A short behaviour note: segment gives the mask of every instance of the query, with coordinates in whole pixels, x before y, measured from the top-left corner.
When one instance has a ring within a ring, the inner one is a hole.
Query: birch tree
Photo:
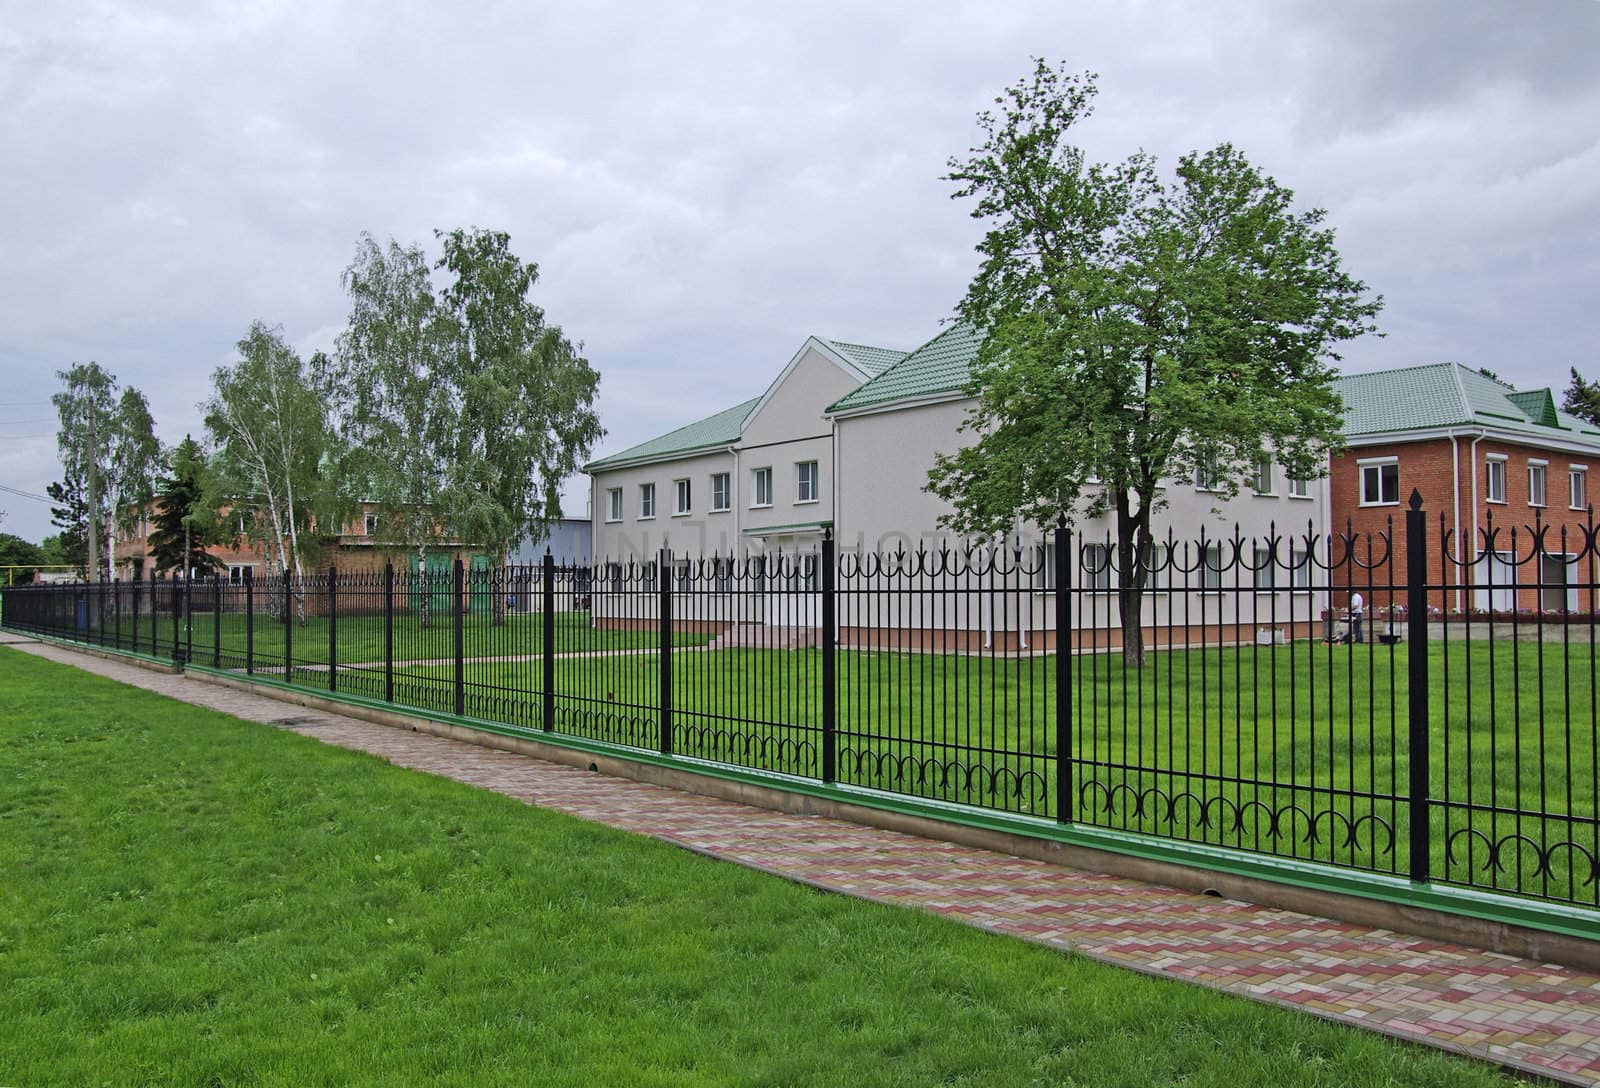
[[[314,374],[284,339],[281,330],[257,320],[237,344],[238,360],[213,372],[213,393],[201,406],[220,477],[219,487],[248,535],[266,544],[267,574],[303,575],[308,551],[306,537],[321,516],[326,524],[337,524],[343,512],[343,492],[325,471],[332,460],[335,444],[326,397]],[[304,619],[303,591],[297,595],[302,623]],[[268,608],[277,609],[277,601],[269,596]]]
[[[51,397],[59,417],[58,450],[65,480],[82,480],[86,526],[86,553],[85,572],[90,579],[100,576],[100,541],[104,532],[109,472],[116,428],[116,379],[92,360],[57,373],[65,388]]]
[[[117,406],[108,477],[112,530],[107,539],[107,571],[114,576],[116,566],[115,551],[116,532],[133,530],[146,515],[154,497],[155,480],[162,461],[161,446],[154,433],[154,422],[145,395],[131,386],[123,390]]]

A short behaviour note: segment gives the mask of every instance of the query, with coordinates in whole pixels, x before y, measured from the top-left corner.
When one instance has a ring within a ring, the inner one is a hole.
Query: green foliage
[[[1259,455],[1270,452],[1297,477],[1320,476],[1340,430],[1341,406],[1331,386],[1337,344],[1371,331],[1382,299],[1368,299],[1365,285],[1344,273],[1323,211],[1294,212],[1293,193],[1255,168],[1231,144],[1182,156],[1171,182],[1159,178],[1152,158],[1140,152],[1116,164],[1092,163],[1070,139],[1073,127],[1089,115],[1096,90],[1093,74],[1065,75],[1039,60],[1033,74],[996,99],[1001,110],[978,115],[984,141],[965,158],[949,162],[957,196],[976,199],[972,215],[988,224],[980,266],[957,312],[984,337],[969,389],[978,400],[963,428],[977,436],[972,445],[937,460],[929,487],[954,507],[944,524],[967,535],[1005,536],[1021,521],[1049,528],[1060,518],[1114,512],[1122,581],[1119,594],[1130,662],[1143,658],[1137,620],[1146,571],[1133,559],[1151,543],[1150,515],[1163,504],[1161,482],[1190,478],[1201,465],[1215,466],[1224,496],[1235,494]]]
[[[1575,368],[1570,368],[1571,380],[1564,394],[1563,401],[1563,410],[1593,424],[1600,425],[1600,380],[1586,381]]]
[[[206,547],[225,542],[226,531],[214,502],[204,450],[188,435],[171,451],[169,472],[160,482],[148,545],[154,570],[191,570],[202,577],[224,569],[224,564],[206,551]]]
[[[316,540],[312,526],[340,526],[350,506],[336,469],[339,459],[318,364],[306,365],[286,342],[281,331],[256,320],[237,345],[238,360],[213,372],[211,396],[202,405],[207,431],[215,450],[215,482],[218,500],[243,519],[247,537],[267,543],[269,560],[281,569],[302,569],[302,560],[314,558]]]
[[[0,533],[0,567],[28,567],[46,562],[39,546],[11,533]],[[31,569],[22,569],[8,572],[0,577],[0,584],[28,584],[32,582],[35,572]]]
[[[52,500],[51,515],[52,524],[62,530],[58,535],[46,540],[55,542],[55,557],[52,562],[74,566],[81,577],[86,573],[88,558],[88,501],[85,484],[82,477],[70,472],[63,480],[49,484],[46,489],[47,496]]]

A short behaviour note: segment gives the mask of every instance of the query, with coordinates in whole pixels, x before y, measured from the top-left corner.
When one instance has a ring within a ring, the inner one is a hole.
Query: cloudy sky
[[[1114,160],[1143,147],[1169,165],[1181,152],[1229,140],[1311,206],[1327,207],[1349,269],[1387,297],[1383,338],[1352,345],[1345,364],[1355,370],[1451,359],[1491,368],[1518,384],[1564,384],[1569,366],[1600,373],[1600,0],[1193,3],[751,4],[370,4],[0,3],[0,485],[37,494],[55,477],[54,371],[91,358],[149,395],[164,441],[200,429],[196,404],[253,319],[279,324],[300,349],[330,348],[347,312],[338,281],[361,231],[431,245],[433,228],[476,225],[509,230],[516,250],[542,267],[538,299],[600,370],[605,454],[760,392],[808,334],[910,349],[936,332],[971,276],[978,229],[940,175],[975,139],[974,115],[1040,55],[1101,74],[1098,113],[1080,136],[1094,157]],[[46,505],[0,491],[1,528],[36,540],[50,532]],[[577,481],[568,512],[585,513]]]

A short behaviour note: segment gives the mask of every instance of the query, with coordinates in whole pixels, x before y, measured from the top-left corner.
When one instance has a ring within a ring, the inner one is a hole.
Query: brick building
[[[1429,583],[1446,588],[1430,595],[1431,604],[1447,611],[1596,611],[1592,549],[1586,547],[1592,511],[1589,471],[1600,464],[1600,427],[1559,411],[1551,389],[1521,391],[1469,367],[1445,363],[1345,376],[1335,386],[1345,403],[1345,451],[1330,460],[1331,527],[1336,536],[1353,529],[1364,557],[1366,536],[1392,530],[1395,582],[1404,581],[1406,538],[1404,512],[1413,490],[1420,492],[1426,514]],[[1377,570],[1373,581],[1388,582],[1386,571]]]

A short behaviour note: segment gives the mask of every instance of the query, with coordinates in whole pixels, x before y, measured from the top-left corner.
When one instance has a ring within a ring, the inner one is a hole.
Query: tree
[[[89,528],[88,501],[85,484],[81,477],[70,472],[63,480],[47,485],[46,494],[52,500],[51,523],[63,531],[49,540],[55,541],[57,557],[52,562],[73,565],[81,578],[87,574]]]
[[[132,386],[123,390],[116,409],[107,476],[109,503],[113,531],[130,531],[139,524],[153,499],[155,478],[161,459],[161,446],[154,433],[154,422],[145,396]],[[115,532],[107,535],[107,570],[115,576]]]
[[[40,547],[10,533],[0,533],[0,567],[6,568],[6,576],[0,584],[31,585],[36,573],[35,567],[45,561]]]
[[[1569,413],[1593,424],[1600,425],[1600,379],[1591,382],[1584,379],[1575,368],[1571,368],[1571,381],[1564,394],[1563,401],[1563,409]]]
[[[593,404],[599,378],[575,346],[529,297],[538,275],[537,265],[514,256],[505,232],[459,229],[440,234],[444,253],[435,266],[454,275],[442,295],[452,350],[448,359],[461,398],[442,510],[459,536],[490,549],[499,569],[519,539],[543,534],[561,514],[559,489],[603,434]],[[492,596],[494,623],[504,623],[504,593]]]
[[[984,140],[963,159],[949,160],[957,197],[977,199],[971,215],[987,223],[979,268],[956,312],[982,336],[969,390],[978,399],[962,427],[978,436],[973,445],[937,460],[928,486],[953,505],[945,526],[991,539],[1013,532],[1019,520],[1049,529],[1061,518],[1114,514],[1118,599],[1126,662],[1143,664],[1142,601],[1152,547],[1151,516],[1163,503],[1160,482],[1206,470],[1230,497],[1259,455],[1271,454],[1299,478],[1321,476],[1339,433],[1341,405],[1331,386],[1336,344],[1371,331],[1382,301],[1344,272],[1323,211],[1294,212],[1291,192],[1252,166],[1230,144],[1180,157],[1173,181],[1160,180],[1153,159],[1141,152],[1118,164],[1092,163],[1068,136],[1091,111],[1096,76],[1064,74],[1040,60],[1033,73],[996,100],[1001,109],[978,115]]]
[[[195,572],[203,576],[224,571],[224,564],[205,550],[209,546],[223,542],[227,538],[213,500],[214,490],[210,487],[209,470],[203,450],[192,437],[187,435],[169,454],[169,473],[160,480],[156,498],[157,507],[148,539],[149,552],[156,570],[180,570],[187,581]]]
[[[337,457],[326,392],[318,386],[317,367],[308,367],[285,341],[281,330],[256,321],[237,345],[238,361],[214,371],[212,396],[201,405],[209,438],[216,449],[217,489],[230,507],[243,521],[245,534],[266,544],[267,569],[303,574],[314,525],[340,523],[346,504],[331,468]]]
[[[419,247],[380,246],[365,234],[343,281],[353,303],[349,324],[341,339],[344,435],[365,493],[376,501],[385,537],[414,551],[419,572],[426,569],[426,553],[449,539],[485,547],[501,559],[517,540],[559,516],[559,487],[602,433],[592,405],[598,378],[577,349],[529,298],[538,269],[514,256],[505,233],[474,229],[438,233],[444,252],[436,266],[452,276],[441,297],[434,294],[426,259]],[[503,622],[503,599],[495,600],[495,621]]]

